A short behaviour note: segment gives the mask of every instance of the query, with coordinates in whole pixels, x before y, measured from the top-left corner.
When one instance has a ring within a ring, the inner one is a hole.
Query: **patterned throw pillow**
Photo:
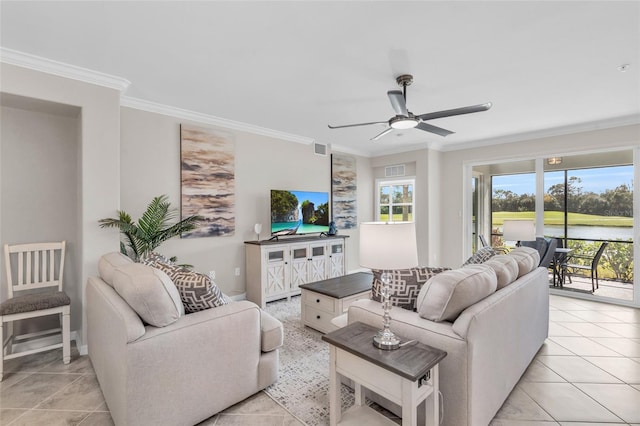
[[[188,269],[175,264],[158,253],[153,253],[140,261],[141,263],[149,265],[166,273],[171,279],[177,288],[179,292],[186,313],[191,313],[203,310],[228,304],[229,303],[215,283],[206,275],[192,271]]]
[[[472,264],[481,264],[493,257],[497,254],[495,250],[491,247],[483,247],[475,252],[465,263],[463,263],[462,267]]]
[[[415,310],[417,297],[423,284],[427,282],[430,278],[450,268],[419,267],[415,268],[389,271],[392,276],[390,287],[390,301],[392,305],[410,310]],[[383,285],[381,276],[384,271],[380,270],[373,270],[372,299],[379,302],[383,300],[381,292]]]

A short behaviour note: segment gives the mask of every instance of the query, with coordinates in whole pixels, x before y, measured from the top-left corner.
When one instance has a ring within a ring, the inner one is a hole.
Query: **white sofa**
[[[226,305],[181,316],[169,325],[156,327],[144,323],[140,317],[113,287],[111,271],[99,277],[90,277],[87,286],[88,345],[89,355],[114,423],[119,426],[148,425],[161,426],[194,425],[255,393],[276,381],[278,376],[278,350],[283,340],[282,324],[264,312],[256,305],[247,301],[232,302]],[[152,268],[141,264],[140,268]]]
[[[399,308],[392,308],[392,330],[399,335],[447,351],[447,356],[440,364],[440,389],[444,398],[443,425],[452,426],[487,426],[508,396],[548,336],[549,306],[548,272],[546,268],[534,266],[534,269],[476,303],[468,307],[453,321],[436,322],[422,318],[417,312]],[[348,323],[360,321],[381,329],[382,319],[382,305],[374,300],[359,300],[350,306],[348,313]],[[398,412],[396,407],[382,403],[394,412]]]

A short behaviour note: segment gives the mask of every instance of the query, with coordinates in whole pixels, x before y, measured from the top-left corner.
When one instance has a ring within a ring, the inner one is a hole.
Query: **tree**
[[[271,212],[279,217],[284,216],[297,209],[298,204],[298,200],[296,196],[292,193],[288,191],[281,190],[279,191],[272,191],[271,196]]]

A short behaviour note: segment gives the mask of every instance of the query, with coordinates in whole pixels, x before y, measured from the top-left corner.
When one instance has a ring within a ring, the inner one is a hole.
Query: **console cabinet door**
[[[329,258],[327,266],[328,268],[327,274],[327,278],[333,278],[338,277],[344,275],[344,245],[343,241],[336,241],[328,244],[328,254]]]
[[[291,285],[291,290],[298,290],[300,285],[309,282],[309,260],[310,256],[309,252],[310,250],[308,244],[303,244],[299,245],[293,245],[290,247],[291,263],[291,270],[290,268],[291,277],[290,281]]]
[[[326,274],[327,256],[327,246],[325,242],[320,243],[313,243],[309,245],[310,257],[309,261],[310,265],[309,270],[309,282],[313,282],[323,280],[327,278]]]
[[[283,295],[287,295],[289,291],[289,275],[288,271],[289,267],[288,257],[286,247],[279,247],[275,248],[270,248],[265,250],[266,277],[265,282],[265,295],[268,299],[273,296]]]

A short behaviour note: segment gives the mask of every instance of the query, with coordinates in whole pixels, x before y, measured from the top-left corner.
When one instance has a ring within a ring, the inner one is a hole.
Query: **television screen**
[[[271,190],[271,232],[272,236],[301,234],[327,232],[329,228],[329,196],[328,192],[293,191],[287,190]]]

